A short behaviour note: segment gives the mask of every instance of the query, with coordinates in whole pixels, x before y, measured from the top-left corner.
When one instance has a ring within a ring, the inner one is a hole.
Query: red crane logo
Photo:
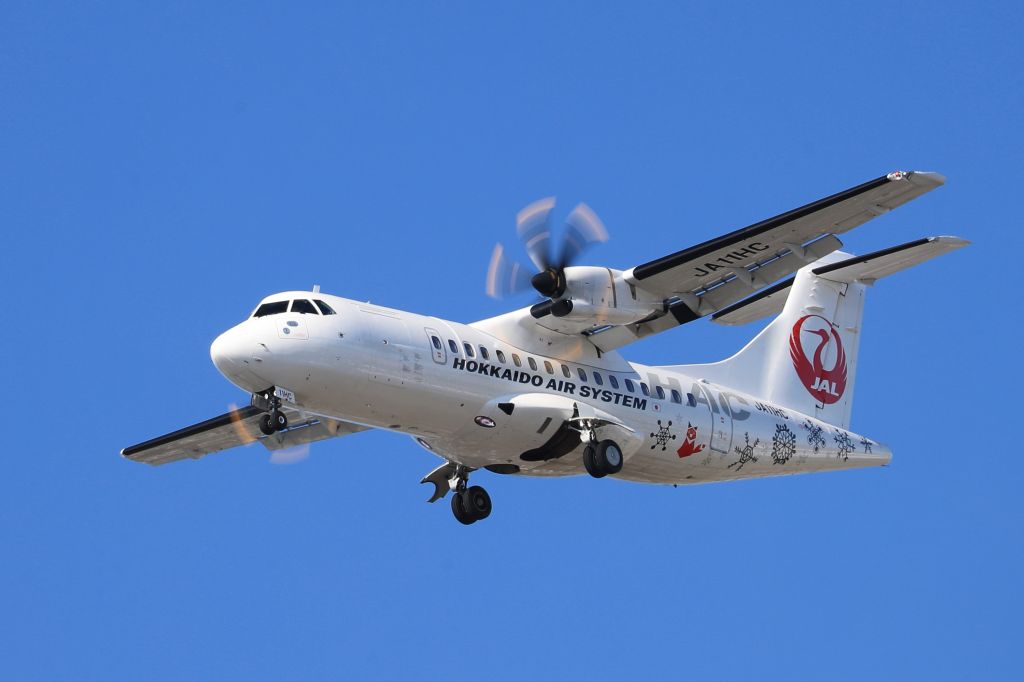
[[[809,393],[818,401],[824,404],[831,404],[837,402],[845,391],[847,379],[847,366],[844,348],[839,334],[827,319],[818,315],[805,315],[794,324],[790,339],[791,358],[798,376]],[[813,334],[819,338],[818,344],[810,360],[803,346],[802,333]],[[825,369],[823,365],[823,356],[834,341],[835,347],[835,361],[830,369]]]

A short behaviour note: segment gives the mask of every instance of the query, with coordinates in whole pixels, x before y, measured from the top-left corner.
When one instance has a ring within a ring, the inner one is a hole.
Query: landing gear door
[[[446,352],[444,344],[439,333],[435,330],[431,328],[424,328],[432,354],[433,360],[439,364],[446,364]]]

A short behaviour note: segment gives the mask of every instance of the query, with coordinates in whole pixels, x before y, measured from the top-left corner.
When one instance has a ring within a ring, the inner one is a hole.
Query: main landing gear
[[[469,525],[490,516],[492,506],[490,497],[483,487],[468,485],[469,474],[475,470],[452,461],[447,461],[429,473],[422,479],[420,483],[432,483],[435,491],[428,502],[432,503],[446,496],[449,492],[453,493],[451,504],[453,514],[460,523]]]
[[[460,523],[468,525],[484,519],[490,515],[492,508],[490,496],[482,486],[468,486],[469,471],[465,467],[457,466],[451,482],[454,493],[452,497],[451,506],[453,514]]]
[[[601,478],[610,474],[615,474],[621,471],[624,461],[621,449],[618,444],[609,439],[597,441],[595,435],[592,431],[590,442],[584,449],[583,458],[584,465],[588,473],[595,478]]]
[[[471,486],[462,491],[457,491],[452,497],[451,505],[453,514],[460,523],[468,525],[484,519],[490,515],[492,507],[490,496],[482,486]]]

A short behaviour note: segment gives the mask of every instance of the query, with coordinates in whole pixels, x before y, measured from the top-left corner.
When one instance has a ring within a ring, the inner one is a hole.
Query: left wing
[[[281,408],[288,418],[289,426],[287,430],[266,437],[259,429],[258,421],[266,412],[254,406],[247,406],[124,449],[120,452],[126,459],[156,465],[187,459],[198,459],[208,454],[258,441],[271,451],[367,430],[366,427],[342,421],[309,415],[294,408],[285,406]]]

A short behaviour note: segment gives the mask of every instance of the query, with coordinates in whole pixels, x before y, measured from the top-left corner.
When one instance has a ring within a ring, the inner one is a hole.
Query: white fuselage
[[[476,327],[320,294],[289,292],[278,297],[315,297],[330,303],[337,315],[283,313],[251,318],[222,334],[210,348],[215,364],[233,383],[253,393],[276,385],[294,393],[297,408],[327,417],[410,434],[434,454],[473,468],[513,464],[526,475],[573,475],[585,473],[579,448],[556,458],[524,462],[522,453],[544,447],[560,424],[528,422],[530,405],[568,406],[595,412],[621,424],[599,429],[622,445],[626,465],[616,477],[643,482],[685,484],[888,464],[891,454],[885,446],[810,417],[679,372],[627,362],[617,353],[579,355],[580,359],[547,356],[533,348],[515,347]],[[522,407],[509,417],[496,407],[518,400]]]

